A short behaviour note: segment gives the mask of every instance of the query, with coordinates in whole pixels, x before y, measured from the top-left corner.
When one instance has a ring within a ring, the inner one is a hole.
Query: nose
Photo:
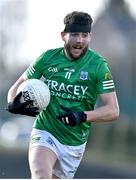
[[[79,34],[76,39],[77,42],[82,42],[83,40],[82,34]]]

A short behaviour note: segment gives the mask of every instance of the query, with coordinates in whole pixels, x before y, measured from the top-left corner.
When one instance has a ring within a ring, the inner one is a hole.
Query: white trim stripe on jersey
[[[35,71],[35,70],[33,66],[30,66],[28,69],[28,70],[31,76]]]
[[[103,89],[105,90],[106,89],[110,89],[115,88],[113,80],[106,80],[108,81],[103,81]]]

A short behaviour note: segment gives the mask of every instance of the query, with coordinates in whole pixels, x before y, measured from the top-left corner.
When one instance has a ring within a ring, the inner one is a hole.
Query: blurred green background
[[[136,105],[136,82],[135,78],[136,74],[135,68],[136,64],[136,19],[132,14],[128,4],[125,0],[111,0],[105,1],[103,0],[104,8],[98,13],[93,25],[93,35],[90,47],[104,56],[110,64],[116,87],[120,108],[120,116],[117,121],[110,123],[103,123],[93,124],[92,129],[83,160],[76,175],[77,178],[136,178],[136,172],[135,174],[136,164],[136,113],[135,109]],[[0,83],[0,153],[0,178],[30,178],[27,156],[27,152],[29,137],[34,119],[29,117],[11,114],[4,110],[3,110],[6,106],[6,97],[9,88],[27,67],[32,60],[23,53],[19,53],[26,38],[28,24],[27,23],[27,17],[29,13],[27,4],[29,2],[24,0],[1,1],[0,2]]]

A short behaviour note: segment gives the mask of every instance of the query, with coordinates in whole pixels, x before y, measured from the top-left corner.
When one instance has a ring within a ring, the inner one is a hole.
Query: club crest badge
[[[82,71],[81,71],[80,75],[80,79],[83,80],[87,80],[88,78],[88,72]]]

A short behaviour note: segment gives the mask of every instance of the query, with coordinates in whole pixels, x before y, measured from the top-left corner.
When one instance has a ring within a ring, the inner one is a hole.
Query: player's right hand
[[[34,117],[39,114],[38,109],[37,107],[26,107],[29,105],[33,102],[33,100],[29,100],[25,102],[21,103],[20,101],[21,95],[22,97],[22,92],[18,93],[20,94],[17,94],[13,101],[14,102],[9,102],[7,106],[7,110],[11,113],[18,114],[26,115]]]

